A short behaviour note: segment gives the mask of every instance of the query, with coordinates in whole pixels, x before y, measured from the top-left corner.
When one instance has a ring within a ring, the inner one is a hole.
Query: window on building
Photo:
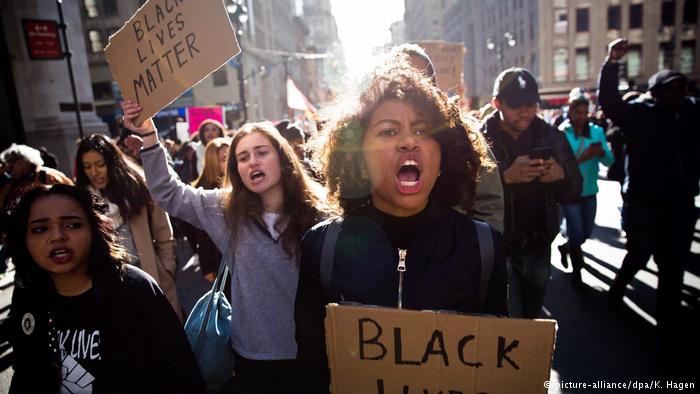
[[[634,4],[630,6],[629,24],[629,28],[632,29],[642,28],[643,24],[643,4]]]
[[[560,48],[555,51],[554,58],[554,82],[564,82],[568,80],[568,48]]]
[[[684,41],[681,48],[679,66],[679,70],[681,73],[688,74],[692,73],[694,69],[694,65],[695,41]]]
[[[213,85],[216,86],[227,86],[228,84],[228,76],[227,71],[225,67],[215,71],[212,75],[213,81]]]
[[[675,0],[667,0],[662,2],[662,6],[661,25],[664,26],[675,26],[675,7],[676,3]]]
[[[627,74],[628,78],[634,78],[639,76],[641,72],[642,49],[640,45],[632,45],[629,47],[629,51],[627,55]]]
[[[103,46],[101,33],[97,30],[90,30],[88,33],[88,37],[90,42],[90,46],[92,53],[99,53],[103,50]]]
[[[575,69],[575,77],[577,81],[589,80],[589,48],[576,48]]]
[[[568,17],[566,8],[559,8],[554,10],[554,34],[566,34],[568,30]]]
[[[585,32],[589,31],[589,8],[576,8],[576,32]]]
[[[665,42],[660,44],[659,49],[658,66],[658,70],[669,69],[673,68],[673,44],[669,42]]]
[[[117,1],[115,0],[103,0],[103,8],[105,15],[110,16],[116,15],[118,14]]]
[[[698,8],[698,0],[685,0],[683,8],[683,24],[697,24]]]
[[[91,18],[98,17],[99,15],[98,9],[97,7],[96,0],[84,0],[84,5],[86,10],[87,16]]]
[[[620,5],[612,5],[608,6],[607,15],[607,20],[608,30],[619,30],[621,27],[621,9]]]

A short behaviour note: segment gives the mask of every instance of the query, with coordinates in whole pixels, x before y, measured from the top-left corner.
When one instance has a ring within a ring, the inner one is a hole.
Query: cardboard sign
[[[118,32],[112,35],[104,52],[111,70],[125,98],[140,103],[143,110],[136,124],[156,113],[240,52],[229,17],[222,0],[148,0]]]
[[[462,43],[456,43],[440,41],[423,41],[416,43],[424,49],[430,58],[436,71],[438,86],[444,91],[455,88],[459,85],[463,83],[463,60],[466,51]]]
[[[556,333],[556,320],[533,320],[480,317],[424,311],[412,311],[375,307],[342,306],[331,304],[326,307],[326,340],[329,366],[331,370],[331,392],[335,394],[356,394],[442,393],[446,394],[489,393],[547,393],[544,382],[549,380]]]
[[[190,134],[198,131],[201,122],[207,119],[213,119],[218,121],[225,125],[223,106],[207,106],[205,107],[187,107],[187,119],[189,124],[189,128]]]
[[[50,60],[63,58],[63,53],[57,25],[57,21],[47,20],[23,19],[22,22],[29,58],[33,60]]]

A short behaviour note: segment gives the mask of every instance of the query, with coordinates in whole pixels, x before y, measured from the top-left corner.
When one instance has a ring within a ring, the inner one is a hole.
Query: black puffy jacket
[[[310,229],[302,240],[300,275],[295,306],[296,338],[298,344],[297,367],[294,389],[295,393],[328,393],[329,375],[326,355],[324,322],[326,305],[331,302],[347,301],[370,305],[397,307],[399,273],[397,272],[398,252],[374,217],[374,207],[368,207],[354,215],[345,217],[336,245],[329,295],[322,285],[319,272],[323,243],[330,222],[326,221]],[[501,233],[492,230],[495,247],[495,261],[489,282],[486,303],[480,311],[477,306],[477,295],[480,283],[481,265],[480,250],[474,222],[459,212],[431,203],[423,223],[418,227],[406,254],[403,293],[403,308],[418,310],[449,310],[467,313],[481,313],[507,315],[506,296],[507,290],[504,248]]]
[[[536,133],[535,147],[551,147],[553,151],[553,158],[564,170],[565,178],[559,181],[548,183],[536,183],[543,188],[544,200],[531,201],[530,204],[542,204],[547,215],[543,218],[545,231],[543,234],[527,234],[531,238],[536,238],[547,244],[552,242],[559,230],[559,209],[558,204],[574,203],[581,194],[582,186],[582,177],[576,159],[564,134],[538,117],[536,117],[526,132],[532,132]],[[481,129],[496,158],[502,181],[504,179],[503,172],[509,168],[516,158],[509,155],[504,145],[503,138],[503,132],[500,127],[500,112],[495,110],[484,122]],[[513,211],[514,197],[508,184],[504,183],[504,201],[505,209],[504,234],[508,247],[514,251],[523,248],[522,237],[515,223]]]

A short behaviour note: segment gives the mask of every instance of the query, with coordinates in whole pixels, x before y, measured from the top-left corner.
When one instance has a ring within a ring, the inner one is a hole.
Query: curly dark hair
[[[8,218],[9,226],[12,230],[7,232],[5,240],[5,245],[16,268],[15,275],[16,283],[24,287],[34,289],[41,292],[51,292],[54,288],[49,274],[34,261],[27,247],[26,240],[30,210],[35,201],[39,198],[54,195],[61,195],[69,197],[76,201],[84,210],[91,230],[92,240],[90,247],[88,273],[94,280],[108,273],[121,273],[125,264],[129,263],[131,258],[129,254],[121,244],[115,232],[110,218],[106,216],[104,212],[106,208],[99,198],[92,195],[89,191],[70,185],[57,184],[52,186],[42,185],[38,186],[24,194]]]
[[[85,188],[91,184],[83,166],[83,155],[93,149],[104,158],[108,171],[108,182],[104,190],[99,190],[108,200],[118,206],[122,217],[126,220],[136,215],[146,206],[152,202],[142,170],[133,162],[106,136],[102,134],[94,134],[84,138],[80,143],[76,155],[76,182],[77,186]]]
[[[236,132],[231,143],[227,163],[226,175],[232,187],[231,192],[225,198],[225,215],[227,222],[235,237],[242,220],[246,218],[260,222],[263,211],[262,201],[259,195],[248,190],[245,186],[238,170],[238,165],[235,153],[237,146],[241,139],[253,133],[258,133],[266,137],[276,151],[280,161],[283,196],[282,221],[288,221],[286,227],[280,233],[280,237],[283,248],[288,255],[295,253],[301,236],[313,225],[324,217],[332,212],[325,203],[325,192],[322,186],[313,181],[307,174],[287,140],[283,138],[275,127],[269,122],[247,123]],[[275,227],[282,224],[278,222]]]
[[[356,99],[347,104],[340,104],[340,110],[345,112],[329,123],[316,142],[315,154],[325,176],[330,195],[329,202],[349,215],[358,207],[368,204],[371,193],[370,181],[363,174],[363,157],[362,148],[363,138],[372,114],[385,100],[396,99],[409,103],[415,111],[427,120],[431,128],[430,136],[438,142],[441,150],[440,175],[430,194],[431,201],[447,207],[461,206],[465,211],[471,207],[475,192],[477,176],[483,154],[476,151],[471,136],[476,134],[469,130],[469,125],[461,120],[458,107],[438,88],[427,78],[409,64],[405,58],[392,56],[381,67],[377,67],[370,77],[368,88]]]

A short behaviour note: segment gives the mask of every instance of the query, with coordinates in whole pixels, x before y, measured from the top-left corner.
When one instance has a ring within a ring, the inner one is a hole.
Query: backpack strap
[[[485,222],[473,220],[476,228],[480,251],[481,269],[480,281],[478,297],[478,310],[482,311],[486,301],[491,273],[493,269],[495,257],[493,236],[490,226]]]
[[[331,287],[330,285],[334,262],[335,248],[343,220],[342,218],[337,218],[331,220],[326,231],[322,248],[320,265],[319,269],[321,282],[327,294],[330,294]]]

